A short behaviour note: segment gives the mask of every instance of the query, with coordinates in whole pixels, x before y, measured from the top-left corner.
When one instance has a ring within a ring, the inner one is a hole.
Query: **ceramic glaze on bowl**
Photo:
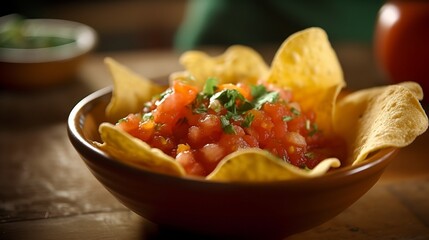
[[[70,140],[95,177],[121,202],[127,207],[148,220],[160,225],[182,230],[219,236],[270,238],[280,238],[313,228],[333,218],[355,202],[376,183],[395,153],[396,149],[387,149],[377,153],[365,162],[354,166],[346,166],[330,172],[323,176],[311,179],[301,179],[263,183],[227,183],[169,176],[134,168],[110,157],[95,146],[92,141],[99,141],[98,125],[105,120],[104,110],[111,98],[111,88],[105,88],[90,95],[77,104],[70,114],[68,121],[68,132]]]

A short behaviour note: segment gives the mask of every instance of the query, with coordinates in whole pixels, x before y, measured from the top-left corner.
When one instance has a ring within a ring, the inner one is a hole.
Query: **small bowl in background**
[[[114,159],[95,146],[93,141],[100,141],[98,127],[100,123],[106,121],[105,109],[111,98],[111,88],[105,88],[90,95],[78,103],[69,115],[68,124],[68,133],[71,142],[95,177],[121,202],[127,207],[148,220],[165,227],[195,233],[226,237],[242,237],[262,239],[281,238],[310,229],[327,221],[339,214],[355,202],[375,184],[396,153],[396,149],[385,149],[373,155],[368,160],[354,166],[346,166],[332,171],[320,177],[308,179],[299,179],[260,183],[238,182],[228,183],[169,176],[136,168]]]
[[[16,15],[10,15],[0,18],[0,33],[10,30],[11,21],[23,21],[20,26],[22,34],[26,37],[53,37],[73,40],[67,43],[47,47],[47,46],[32,48],[6,47],[0,46],[0,87],[18,89],[29,89],[42,88],[59,84],[72,80],[76,73],[79,65],[87,54],[95,47],[97,40],[97,35],[94,29],[86,25],[76,22],[54,19],[21,19]]]

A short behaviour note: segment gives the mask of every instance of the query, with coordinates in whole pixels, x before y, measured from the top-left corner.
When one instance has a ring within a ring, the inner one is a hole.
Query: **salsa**
[[[118,121],[117,126],[139,139],[175,158],[184,168],[188,175],[207,176],[225,156],[240,149],[249,148],[260,148],[268,151],[285,161],[298,167],[312,169],[321,161],[329,157],[343,157],[344,147],[340,139],[333,139],[326,137],[316,124],[316,114],[312,111],[303,111],[298,103],[293,101],[293,95],[291,91],[278,88],[272,85],[251,85],[242,83],[232,84],[218,84],[218,80],[210,77],[201,91],[196,87],[183,81],[176,80],[171,87],[145,104],[141,112],[133,113]]]
[[[17,17],[7,23],[0,33],[0,48],[30,49],[43,48],[54,47],[72,43],[76,42],[76,40],[72,38],[63,37],[48,35],[36,35],[27,33],[26,20],[20,17]]]

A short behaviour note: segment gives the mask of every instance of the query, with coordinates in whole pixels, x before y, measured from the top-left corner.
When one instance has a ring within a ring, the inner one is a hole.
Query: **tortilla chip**
[[[342,70],[336,55],[330,44],[325,31],[319,28],[310,28],[294,34],[287,38],[275,55],[267,81],[278,86],[291,89],[294,95],[294,100],[301,104],[302,109],[315,111],[317,115],[316,121],[319,127],[326,133],[332,132],[332,117],[334,109],[334,104],[341,89],[346,85],[343,76]]]
[[[265,150],[257,149],[242,149],[225,157],[218,165],[216,169],[205,178],[209,180],[218,181],[259,182],[261,182],[285,180],[297,178],[309,178],[321,176],[327,172],[331,167],[336,168],[340,166],[340,161],[335,158],[326,159],[319,164],[312,170],[305,170],[286,163]]]
[[[384,148],[393,147],[399,148],[409,145],[416,137],[425,132],[428,127],[428,119],[424,111],[419,102],[423,94],[419,85],[411,82],[401,84],[375,88],[358,91],[347,96],[340,100],[336,105],[337,109],[334,116],[334,121],[335,131],[346,139],[349,151],[348,163],[355,164],[362,162],[372,153]]]
[[[261,56],[256,51],[251,48],[239,45],[235,45],[228,48],[223,54],[216,57],[211,57],[205,53],[200,51],[189,51],[184,53],[180,58],[180,63],[185,67],[187,73],[182,73],[184,76],[188,73],[194,77],[195,77],[195,85],[202,88],[208,78],[213,77],[218,78],[220,84],[225,83],[230,83],[245,82],[251,84],[256,84],[258,80],[265,77],[268,71],[268,67]]]
[[[174,160],[175,159],[167,155],[160,150],[155,148],[151,148],[148,144],[136,138],[135,138],[119,128],[109,123],[102,123],[99,128],[99,130],[103,144],[99,144],[99,148],[120,161],[133,166],[160,173],[176,176],[184,176],[185,172],[182,166]]]
[[[144,103],[149,100],[154,96],[162,92],[165,88],[162,87],[154,83],[150,80],[142,77],[136,74],[127,68],[111,58],[105,58],[105,64],[109,67],[113,80],[113,88],[111,100],[106,109],[106,116],[110,122],[116,122],[130,113],[134,113],[140,111]]]

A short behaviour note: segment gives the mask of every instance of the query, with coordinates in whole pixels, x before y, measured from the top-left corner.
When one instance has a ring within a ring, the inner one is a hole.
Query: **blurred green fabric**
[[[223,45],[242,44],[250,46],[257,46],[267,44],[277,44],[283,42],[290,34],[308,27],[317,26],[324,29],[332,42],[348,41],[371,43],[375,24],[377,12],[385,1],[379,0],[302,0],[296,1],[284,0],[189,0],[186,15],[177,33],[175,40],[175,46],[179,51],[183,51],[209,45]]]

